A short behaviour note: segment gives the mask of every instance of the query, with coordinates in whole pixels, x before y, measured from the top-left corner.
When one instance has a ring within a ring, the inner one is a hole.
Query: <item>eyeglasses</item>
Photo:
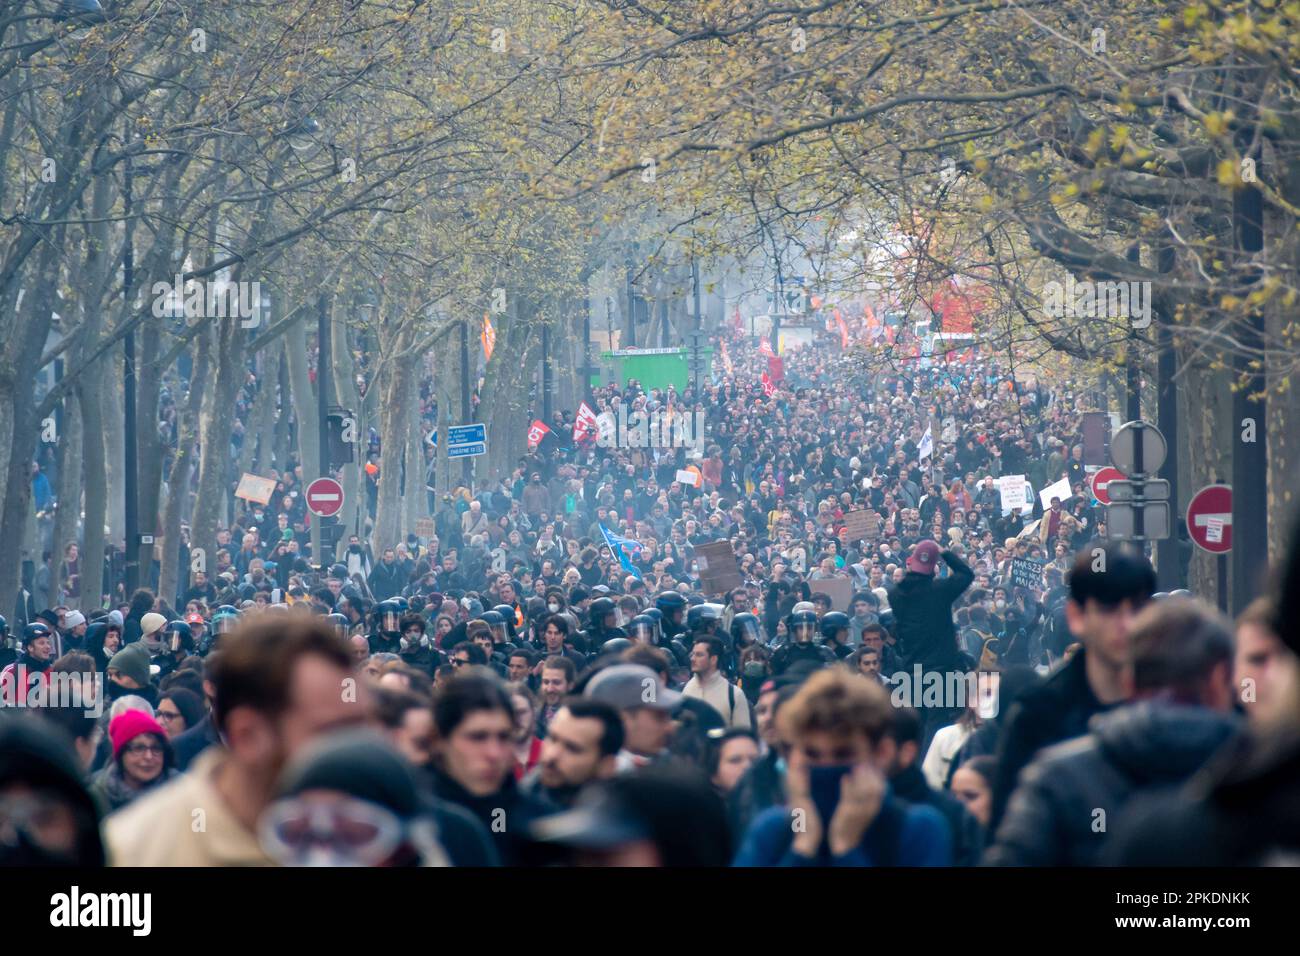
[[[178,711],[166,711],[158,710],[156,713],[157,717],[164,720],[170,720],[182,717],[182,714]]]
[[[455,657],[450,662],[453,667],[457,667],[469,665],[470,661],[466,659]]]
[[[164,755],[164,749],[162,745],[157,743],[134,743],[129,745],[125,748],[125,752],[129,754],[138,756],[148,754],[159,756]]]

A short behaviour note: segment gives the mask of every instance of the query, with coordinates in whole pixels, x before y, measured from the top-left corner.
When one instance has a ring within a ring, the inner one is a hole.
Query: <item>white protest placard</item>
[[[1042,490],[1039,494],[1040,501],[1044,512],[1050,508],[1052,498],[1059,498],[1063,504],[1072,496],[1072,490],[1068,478],[1063,478]]]
[[[1221,543],[1223,539],[1224,525],[1224,521],[1220,518],[1208,518],[1206,522],[1206,538],[1208,542],[1215,543]]]
[[[699,487],[700,473],[690,470],[677,470],[675,480],[680,483],[690,485],[693,487]]]
[[[1022,510],[1028,497],[1026,480],[1024,475],[1007,475],[998,479],[997,485],[1000,496],[1002,513],[1008,514],[1015,510]]]

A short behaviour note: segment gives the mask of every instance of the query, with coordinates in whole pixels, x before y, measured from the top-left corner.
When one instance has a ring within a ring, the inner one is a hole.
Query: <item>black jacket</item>
[[[1115,832],[1100,861],[1106,865],[1141,866],[1275,866],[1300,864],[1300,729],[1292,725],[1268,735],[1241,734],[1230,742],[1180,790],[1139,800]]]
[[[889,782],[895,796],[909,803],[929,805],[940,812],[948,823],[951,833],[953,852],[953,864],[957,866],[974,866],[979,863],[984,841],[979,823],[958,799],[947,792],[935,790],[929,786],[918,763],[914,761],[911,766],[892,777]]]
[[[985,860],[988,864],[1028,866],[1095,866],[1109,833],[1122,818],[1133,795],[1183,783],[1239,729],[1236,717],[1204,708],[1141,701],[1095,717],[1090,734],[1045,749],[1023,773]]]
[[[517,865],[526,858],[532,823],[541,817],[554,812],[556,808],[543,801],[538,795],[521,792],[512,773],[507,775],[504,785],[497,792],[481,797],[472,794],[441,769],[435,767],[431,772],[435,797],[466,809],[489,833],[502,863],[508,866]]]
[[[837,662],[836,657],[827,647],[813,643],[803,644],[788,642],[777,648],[771,660],[771,667],[774,675],[781,675],[794,664],[804,662],[811,662],[820,667]]]
[[[383,601],[399,594],[406,583],[408,576],[403,571],[401,564],[395,560],[391,566],[379,561],[373,568],[370,574],[368,583],[376,601]]]
[[[186,771],[193,760],[211,745],[220,743],[219,736],[210,711],[203,719],[177,736],[172,743],[176,768],[182,772]]]
[[[944,579],[911,571],[889,592],[889,603],[894,617],[901,668],[906,671],[919,663],[924,670],[944,671],[956,668],[958,661],[958,650],[951,606],[969,586],[975,577],[971,568],[952,551],[944,551],[941,556],[952,572]]]
[[[769,750],[767,754],[753,764],[742,776],[728,796],[727,809],[729,827],[734,845],[739,845],[754,818],[763,811],[785,801],[784,776],[778,769],[778,755],[775,750]]]
[[[1085,650],[1081,648],[1068,662],[1041,685],[1022,694],[1006,716],[999,742],[992,800],[992,812],[989,831],[997,834],[1000,822],[1021,771],[1041,748],[1088,733],[1088,722],[1097,714],[1109,709],[1097,699],[1087,680],[1085,665]]]

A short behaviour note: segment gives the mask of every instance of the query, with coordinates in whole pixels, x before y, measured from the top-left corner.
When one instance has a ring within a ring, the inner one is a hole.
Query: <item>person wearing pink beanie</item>
[[[112,745],[113,759],[92,780],[91,791],[102,804],[105,812],[112,812],[129,803],[145,792],[159,786],[176,775],[173,753],[164,730],[151,714],[138,710],[126,710],[109,723],[109,737]]]

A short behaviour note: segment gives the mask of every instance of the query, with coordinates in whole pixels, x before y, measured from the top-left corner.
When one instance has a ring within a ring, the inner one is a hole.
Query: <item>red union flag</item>
[[[759,350],[761,355],[770,358],[774,357],[774,353],[768,337],[761,337],[760,340]]]
[[[775,386],[769,376],[768,372],[764,371],[761,376],[760,380],[765,396],[771,397],[775,390]]]
[[[530,445],[538,445],[550,429],[540,419],[534,421],[530,426],[528,430],[528,441]]]
[[[582,401],[577,412],[573,429],[573,442],[583,442],[594,438],[598,432],[597,417],[595,412],[586,401]]]

